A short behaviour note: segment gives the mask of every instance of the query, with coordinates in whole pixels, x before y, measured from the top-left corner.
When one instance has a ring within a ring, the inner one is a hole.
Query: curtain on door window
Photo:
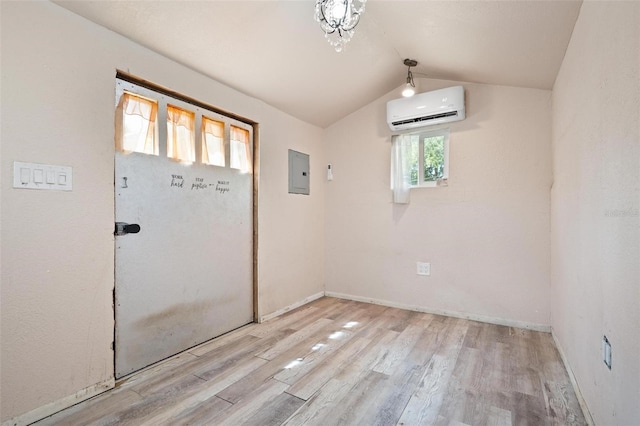
[[[202,163],[219,166],[225,167],[224,137],[224,123],[222,122],[216,121],[203,116],[202,119]]]
[[[195,113],[169,105],[167,105],[167,153],[168,157],[185,162],[195,163]]]
[[[230,168],[239,169],[242,173],[247,173],[251,171],[251,164],[250,143],[249,138],[250,134],[248,130],[233,126],[230,126]]]
[[[412,142],[411,135],[397,135],[392,137],[391,168],[391,183],[393,195],[393,202],[399,204],[408,204],[410,200],[411,174],[411,162]]]
[[[147,154],[158,155],[157,105],[155,101],[125,92],[122,96],[118,105],[116,129],[116,141],[117,147],[120,151],[129,152],[139,152]]]

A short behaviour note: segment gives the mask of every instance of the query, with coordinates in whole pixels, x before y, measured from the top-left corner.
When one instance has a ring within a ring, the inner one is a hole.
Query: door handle
[[[114,235],[119,236],[125,235],[131,233],[139,233],[141,228],[138,224],[129,224],[122,222],[116,222],[115,225],[115,230]]]

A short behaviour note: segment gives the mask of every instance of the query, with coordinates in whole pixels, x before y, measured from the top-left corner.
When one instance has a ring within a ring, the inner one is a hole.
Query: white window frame
[[[450,128],[442,128],[438,129],[433,129],[407,133],[409,135],[419,135],[418,170],[418,185],[411,185],[410,188],[414,188],[435,187],[439,186],[437,181],[424,181],[424,139],[428,137],[439,136],[443,136],[444,138],[443,156],[444,160],[444,167],[442,179],[444,180],[449,178],[449,144]]]

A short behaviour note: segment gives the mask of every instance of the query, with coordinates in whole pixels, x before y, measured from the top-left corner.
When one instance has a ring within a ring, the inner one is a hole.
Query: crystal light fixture
[[[364,12],[366,0],[316,0],[315,11],[315,20],[319,23],[321,28],[325,33],[325,37],[330,44],[335,48],[336,52],[341,52],[346,44],[353,37],[354,29],[358,23],[361,15]]]

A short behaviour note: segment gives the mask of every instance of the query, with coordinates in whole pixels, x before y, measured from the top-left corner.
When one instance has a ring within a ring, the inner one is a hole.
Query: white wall
[[[640,2],[584,2],[553,91],[553,164],[554,182],[552,192],[551,240],[552,260],[552,324],[554,332],[570,364],[596,425],[627,425],[640,424],[640,222]],[[602,361],[601,346],[603,334],[612,342],[612,371],[608,370]]]
[[[112,288],[114,284],[113,261],[113,155],[115,76],[117,68],[261,123],[261,173],[259,207],[260,242],[259,267],[260,312],[262,316],[323,290],[324,275],[324,201],[322,171],[321,129],[300,121],[124,39],[49,2],[1,2],[2,23],[1,226],[2,269],[1,274],[1,417],[3,421],[87,389],[109,386],[113,378],[113,354],[110,348],[113,336]],[[25,161],[73,166],[73,192],[16,190],[12,188],[12,161]],[[312,195],[308,197],[287,195],[287,148],[312,154]]]
[[[444,311],[540,326],[549,326],[549,222],[551,171],[550,146],[550,91],[464,83],[466,98],[467,120],[450,124],[450,175],[448,187],[413,189],[409,206],[391,204],[390,184],[390,131],[386,123],[386,101],[399,97],[399,91],[392,92],[328,128],[325,136],[327,161],[333,163],[335,180],[328,183],[326,191],[326,287],[328,291],[436,311]],[[420,92],[462,84],[458,82],[421,79]],[[416,261],[431,262],[431,277],[416,276]]]

